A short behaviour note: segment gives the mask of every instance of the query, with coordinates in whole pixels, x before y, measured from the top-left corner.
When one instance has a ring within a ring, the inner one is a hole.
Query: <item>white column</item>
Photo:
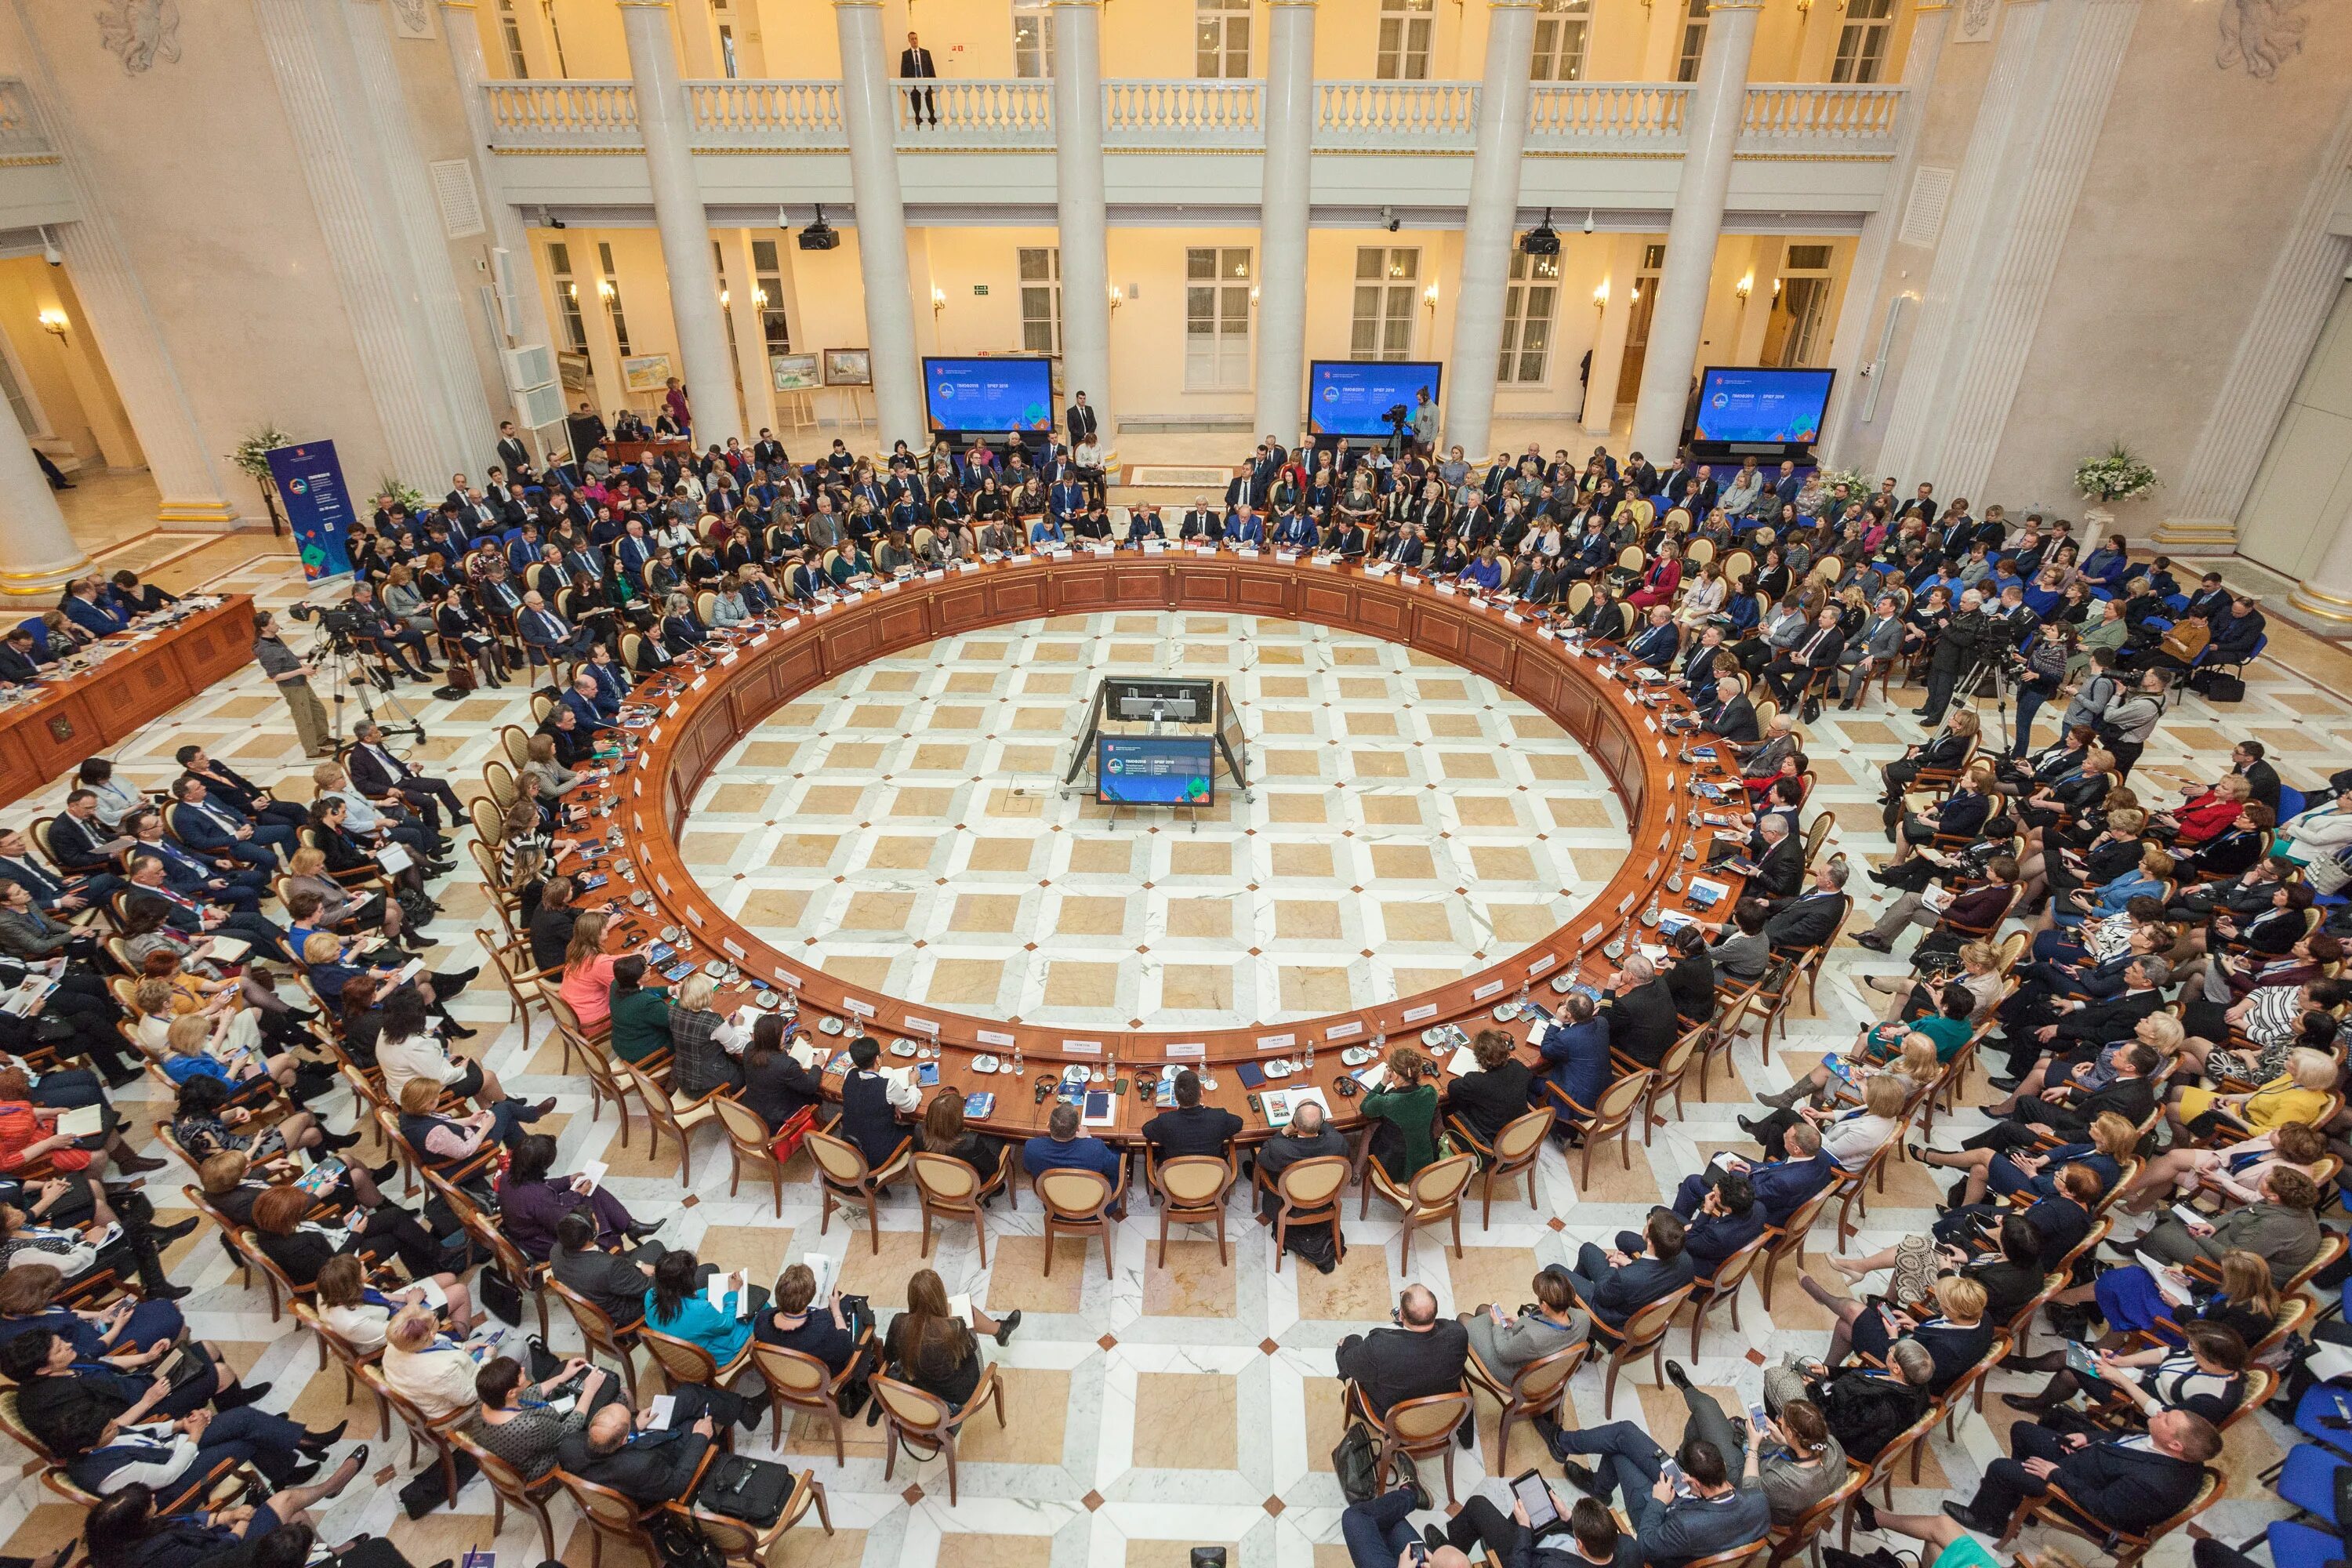
[[[1883,205],[1865,217],[1831,340],[1830,363],[1835,371],[1831,401],[1823,417],[1823,460],[1843,464],[1847,447],[1847,409],[1858,406],[1864,391],[1859,373],[1877,349],[1873,326],[1882,321],[1877,310],[1887,266],[1916,172],[1921,131],[1927,115],[1928,97],[1948,33],[1951,7],[1949,0],[1921,0],[1915,9],[1912,33],[1900,79],[1906,95],[1898,113],[1895,156],[1888,165]]]
[[[1476,116],[1476,144],[1467,198],[1458,296],[1455,301],[1452,355],[1443,395],[1446,443],[1462,445],[1465,457],[1484,453],[1489,445],[1520,183],[1520,163],[1528,114],[1535,0],[1489,0],[1485,68]]]
[[[882,35],[881,0],[834,0],[842,64],[841,97],[849,145],[854,205],[881,449],[902,438],[919,451],[928,442],[907,250],[907,231],[896,148],[896,105]]]
[[[482,188],[493,244],[508,252],[516,283],[509,333],[516,344],[554,346],[556,342],[539,286],[527,228],[515,206],[506,196],[498,160],[487,152],[493,140],[493,127],[482,87],[489,78],[476,15],[476,0],[440,0],[444,37],[447,45],[467,126],[472,162]]]
[[[364,127],[372,132],[394,219],[392,225],[415,287],[416,307],[429,339],[424,363],[438,393],[433,404],[444,447],[456,451],[466,472],[490,461],[498,434],[477,354],[477,333],[467,315],[473,303],[462,296],[441,216],[393,55],[390,22],[381,0],[346,0],[341,15],[356,65]]]
[[[1065,388],[1072,394],[1084,390],[1097,416],[1100,443],[1108,449],[1116,444],[1110,364],[1106,198],[1102,145],[1103,99],[1100,55],[1101,0],[1053,0],[1054,72],[1053,93]]]
[[[2331,220],[2352,190],[2352,98],[2347,98],[2328,144],[2238,343],[2200,434],[2175,488],[2166,492],[2166,517],[2154,531],[2155,542],[2172,548],[2228,552],[2235,549],[2239,515],[2305,365],[2334,306],[2352,257],[2352,239],[2330,230]]]
[[[1633,291],[1639,278],[1645,236],[1619,235],[1596,241],[1608,248],[1611,262],[1603,281],[1608,292],[1599,312],[1580,419],[1585,434],[1606,438],[1612,427],[1633,303]],[[1663,460],[1666,454],[1655,454],[1652,460]]]
[[[113,216],[58,108],[51,61],[42,42],[12,8],[0,7],[0,54],[21,71],[24,84],[71,189],[80,217],[53,229],[90,334],[159,490],[158,522],[181,530],[226,529],[236,524],[239,510],[224,487],[223,475],[197,426],[194,410],[148,297],[129,262]],[[31,506],[14,507],[18,516],[30,515]],[[7,33],[12,26],[19,32],[13,47]]]
[[[684,379],[691,400],[695,442],[698,448],[743,435],[709,227],[692,152],[692,116],[670,30],[670,0],[619,0],[638,117]]]
[[[728,304],[734,331],[737,362],[743,395],[747,447],[760,427],[774,428],[778,421],[760,304],[756,296],[759,284],[748,230],[728,230],[719,239],[724,247],[724,269],[731,297]]]
[[[1651,324],[1633,428],[1632,446],[1663,467],[1679,447],[1692,374],[1703,330],[1708,289],[1730,181],[1735,147],[1744,114],[1748,74],[1761,0],[1713,0],[1698,78],[1685,114],[1687,136]]]
[[[12,616],[30,610],[54,607],[65,581],[90,571],[90,560],[76,543],[28,444],[19,438],[0,440],[0,605],[16,602],[4,612]]]
[[[1317,0],[1268,0],[1269,58],[1264,83],[1265,148],[1261,165],[1261,212],[1254,432],[1290,443],[1300,433],[1306,372],[1305,338],[1311,153],[1316,115],[1313,56]]]
[[[2298,612],[2325,623],[2327,628],[2339,634],[2352,628],[2352,499],[2315,521],[2319,531],[2332,533],[2332,542],[2317,567],[2291,591],[2288,601]]]

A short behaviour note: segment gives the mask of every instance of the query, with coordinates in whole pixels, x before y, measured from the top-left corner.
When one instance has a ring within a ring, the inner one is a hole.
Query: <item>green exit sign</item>
[[[990,286],[985,283],[972,285],[971,289],[973,297],[987,297],[990,292]]]

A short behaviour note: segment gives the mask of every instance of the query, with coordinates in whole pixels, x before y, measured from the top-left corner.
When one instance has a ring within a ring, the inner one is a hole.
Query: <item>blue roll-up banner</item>
[[[347,544],[349,528],[355,515],[332,441],[316,441],[273,449],[267,454],[272,475],[296,541],[306,580],[348,574],[352,569]]]

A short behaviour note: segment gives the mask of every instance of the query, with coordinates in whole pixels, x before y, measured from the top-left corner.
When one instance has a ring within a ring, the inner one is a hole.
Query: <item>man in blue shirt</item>
[[[1095,1172],[1112,1184],[1116,1194],[1110,1215],[1114,1219],[1124,1219],[1124,1173],[1121,1154],[1094,1136],[1080,1136],[1080,1115],[1077,1106],[1066,1102],[1056,1105],[1049,1117],[1047,1135],[1032,1138],[1022,1146],[1022,1169],[1032,1177],[1051,1169],[1074,1168]]]
[[[1255,515],[1248,501],[1243,501],[1227,516],[1223,535],[1226,542],[1238,547],[1254,548],[1263,547],[1265,536],[1263,522]]]

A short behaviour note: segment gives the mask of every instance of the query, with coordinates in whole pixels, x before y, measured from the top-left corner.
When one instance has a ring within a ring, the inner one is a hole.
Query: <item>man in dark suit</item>
[[[61,605],[68,618],[75,625],[100,638],[128,629],[129,618],[101,599],[99,589],[87,578],[73,582]]]
[[[634,1420],[625,1404],[608,1404],[591,1416],[585,1432],[564,1438],[558,1450],[558,1463],[568,1475],[618,1492],[645,1509],[684,1499],[714,1437],[717,1424],[707,1412],[688,1426],[678,1421],[687,1402],[682,1397],[672,1412],[673,1426],[664,1430],[649,1430],[650,1408]],[[701,1392],[688,1384],[677,1393]]]
[[[1765,1215],[1757,1204],[1752,1184],[1743,1176],[1733,1174],[1712,1185],[1685,1226],[1685,1253],[1691,1260],[1697,1279],[1710,1279],[1724,1261],[1761,1236],[1766,1226]]]
[[[1790,1127],[1783,1136],[1784,1159],[1760,1163],[1734,1162],[1731,1167],[1711,1163],[1700,1173],[1685,1178],[1677,1188],[1672,1210],[1687,1220],[1698,1214],[1708,1189],[1736,1175],[1744,1176],[1751,1189],[1756,1207],[1768,1226],[1784,1226],[1801,1205],[1829,1184],[1837,1173],[1836,1163],[1822,1151],[1819,1129],[1809,1121]]]
[[[1681,1031],[1668,986],[1649,959],[1634,953],[1604,987],[1612,998],[1601,1011],[1609,1025],[1609,1037],[1613,1049],[1644,1067],[1656,1067],[1671,1048]]]
[[[1699,700],[1711,691],[1717,675],[1726,670],[1736,669],[1736,663],[1722,646],[1723,627],[1710,623],[1701,629],[1696,641],[1685,646],[1679,660],[1675,680]]]
[[[184,773],[173,784],[173,803],[165,809],[165,819],[174,834],[193,849],[216,858],[225,856],[272,872],[281,867],[280,851],[290,856],[295,847],[294,830],[282,823],[251,823],[226,799],[212,799],[205,780]]]
[[[2279,805],[2281,781],[2274,768],[2265,760],[2266,752],[2263,742],[2246,739],[2237,743],[2232,752],[2232,771],[2248,780],[2251,800],[2264,805],[2275,813]]]
[[[917,34],[911,30],[907,36],[907,47],[902,51],[898,70],[899,77],[904,80],[923,81],[937,79],[938,74],[930,51],[920,47]],[[927,114],[933,128],[938,124],[934,89],[927,87],[908,88],[909,123],[919,126]]]
[[[533,482],[534,473],[529,449],[520,437],[511,420],[500,422],[499,436],[495,450],[499,465],[517,486],[525,486]]]
[[[1803,845],[1791,834],[1786,816],[1773,812],[1759,819],[1758,832],[1762,846],[1755,859],[1756,869],[1749,874],[1754,895],[1769,900],[1793,900],[1803,883]]]
[[[1820,699],[1812,688],[1816,682],[1827,680],[1827,672],[1835,668],[1844,650],[1845,639],[1839,626],[1839,612],[1834,604],[1821,610],[1814,629],[1797,646],[1778,654],[1767,667],[1766,680],[1784,710],[1796,708],[1801,691],[1809,720],[1818,716]]]
[[[1643,1307],[1688,1285],[1695,1277],[1695,1265],[1685,1251],[1687,1223],[1670,1210],[1652,1208],[1641,1237],[1621,1232],[1615,1249],[1604,1249],[1593,1243],[1582,1243],[1570,1278],[1579,1298],[1593,1312],[1595,1331],[1610,1337]]]
[[[1922,890],[1906,890],[1895,900],[1870,929],[1853,933],[1856,943],[1882,952],[1892,952],[1894,942],[1906,927],[1915,923],[1930,930],[1942,922],[1975,929],[1988,928],[2004,915],[2013,899],[2021,875],[2018,860],[2006,854],[1995,857],[1986,867],[1987,879],[1952,896],[1939,911],[1927,909]]]
[[[446,780],[422,775],[385,748],[381,729],[373,721],[362,720],[353,729],[355,742],[346,759],[353,784],[372,799],[395,794],[423,815],[429,828],[437,833],[442,826],[441,811],[446,810],[452,824],[464,820],[464,806]]]
[[[1771,515],[1777,517],[1779,505],[1796,506],[1803,489],[1803,479],[1798,475],[1794,461],[1783,459],[1772,488],[1774,505]]]
[[[1406,1400],[1448,1393],[1461,1388],[1469,1349],[1467,1331],[1459,1320],[1440,1317],[1437,1300],[1425,1286],[1408,1286],[1399,1301],[1398,1326],[1349,1336],[1338,1346],[1334,1363],[1340,1376],[1355,1383],[1375,1415],[1383,1417],[1395,1405]]]
[[[1698,728],[1706,733],[1736,744],[1755,744],[1761,737],[1753,704],[1741,689],[1738,675],[1728,672],[1717,677],[1714,703],[1697,709]]]
[[[1204,497],[1196,497],[1195,505],[1184,513],[1180,525],[1179,541],[1200,541],[1213,544],[1222,537],[1223,525],[1220,514],[1209,507]],[[1245,496],[1246,479],[1236,479],[1234,486],[1243,487],[1241,493]]]
[[[1944,1512],[1968,1529],[2000,1537],[2019,1503],[2060,1487],[2095,1531],[2143,1532],[2185,1509],[2200,1490],[2204,1465],[2221,1451],[2221,1436],[2206,1418],[2183,1410],[2165,1409],[2149,1417],[2145,1435],[2093,1442],[2032,1422],[2019,1422],[2011,1428],[2011,1458],[1992,1461],[1969,1503],[1945,1502]]]
[[[21,685],[32,683],[39,679],[39,666],[35,654],[35,641],[31,631],[20,626],[8,632],[4,641],[0,641],[0,681]]]
[[[34,858],[25,834],[12,828],[0,830],[0,876],[26,888],[37,908],[54,916],[65,916],[107,900],[111,893],[127,885],[120,876],[106,871],[61,878]]]
[[[1664,670],[1670,667],[1680,642],[1680,631],[1675,623],[1671,608],[1657,605],[1650,609],[1648,623],[1626,644],[1627,651],[1634,664]]]
[[[1096,412],[1088,403],[1084,390],[1073,394],[1073,402],[1066,410],[1066,429],[1072,447],[1095,440],[1097,434],[1097,423]]]
[[[2181,614],[2181,618],[2200,617],[2210,620],[2227,612],[2231,595],[2224,586],[2220,573],[2208,573],[2203,575],[2197,592],[2188,596],[2187,604]]]
[[[1187,1067],[1175,1075],[1174,1089],[1175,1108],[1157,1114],[1143,1125],[1142,1135],[1159,1160],[1192,1155],[1210,1155],[1223,1159],[1229,1155],[1234,1137],[1244,1129],[1244,1121],[1232,1111],[1202,1105],[1199,1074]]]
[[[594,636],[584,628],[575,628],[548,606],[542,596],[535,590],[526,593],[515,618],[516,629],[525,645],[541,648],[551,663],[556,657],[574,660],[584,658]]]
[[[70,875],[94,874],[112,870],[111,858],[132,845],[131,835],[110,833],[97,816],[97,794],[87,788],[75,788],[67,797],[65,812],[50,821],[48,836],[51,857]]]
[[[1847,862],[1829,858],[1816,868],[1812,886],[1794,899],[1778,901],[1763,932],[1775,951],[1809,949],[1830,942],[1841,929],[1849,903],[1843,891],[1847,875]]]

